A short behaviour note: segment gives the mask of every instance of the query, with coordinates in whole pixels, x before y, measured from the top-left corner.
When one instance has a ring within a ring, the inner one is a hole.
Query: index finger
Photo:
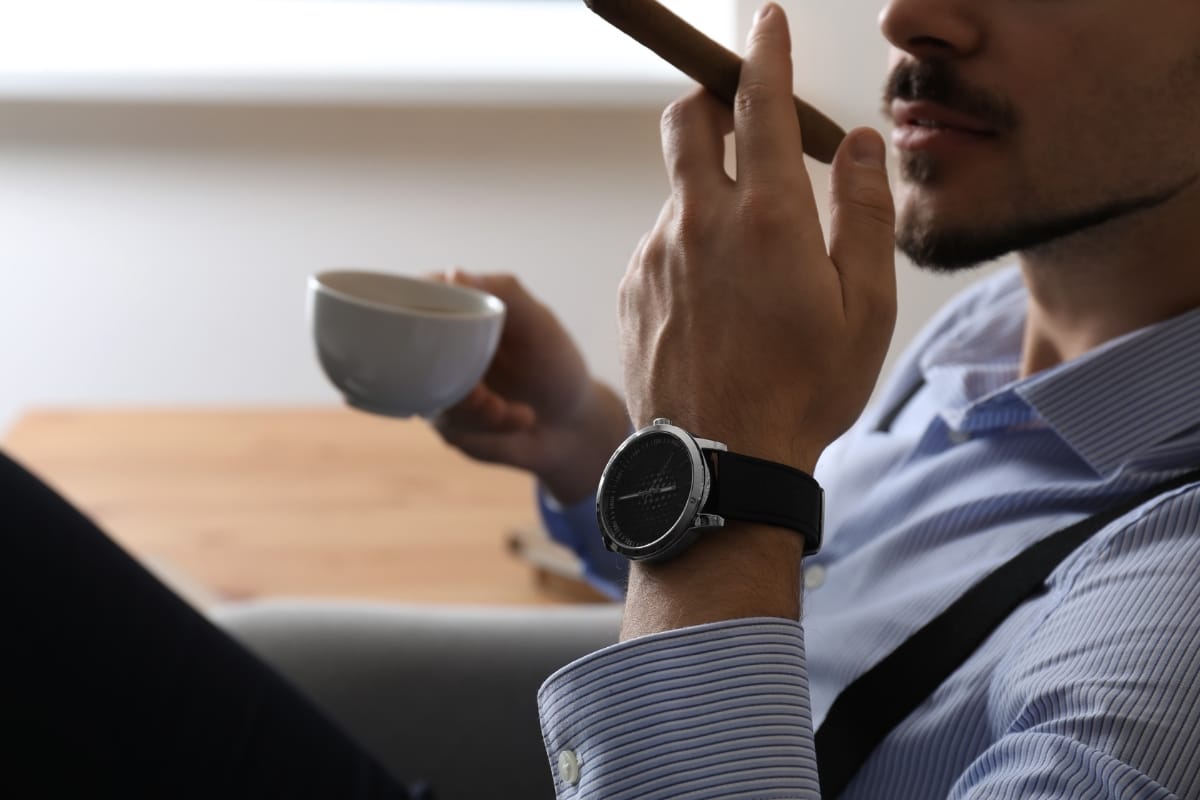
[[[792,69],[790,36],[784,11],[773,3],[768,3],[759,12],[750,34],[735,100],[735,138],[738,174],[754,180],[779,174],[796,174],[807,179],[803,158],[801,132],[792,93]]]

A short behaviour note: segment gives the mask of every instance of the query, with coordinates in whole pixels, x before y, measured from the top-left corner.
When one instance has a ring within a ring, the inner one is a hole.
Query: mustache
[[[890,120],[892,101],[924,101],[936,103],[956,112],[964,113],[978,119],[999,132],[1009,131],[1017,126],[1018,118],[1015,108],[1006,99],[988,90],[967,85],[953,66],[946,59],[929,59],[917,61],[905,61],[895,67],[885,83],[883,95],[883,113]]]

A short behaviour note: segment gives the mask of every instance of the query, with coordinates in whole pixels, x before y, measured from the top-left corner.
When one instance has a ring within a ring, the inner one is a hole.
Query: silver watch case
[[[712,482],[709,464],[702,451],[727,451],[726,444],[696,437],[665,418],[656,418],[650,425],[635,432],[618,447],[607,463],[597,491],[597,518],[606,549],[635,561],[665,561],[687,548],[702,531],[725,526],[725,519],[719,515],[700,512],[707,502]],[[614,540],[607,529],[601,509],[611,465],[619,459],[625,449],[642,437],[663,433],[670,434],[681,441],[686,448],[691,466],[691,487],[686,505],[674,524],[654,541],[642,546],[630,546]]]

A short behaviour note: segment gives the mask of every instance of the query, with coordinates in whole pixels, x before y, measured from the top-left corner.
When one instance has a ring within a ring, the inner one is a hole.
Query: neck
[[[1019,261],[1030,297],[1020,374],[1028,376],[1077,357],[1111,339],[1200,306],[1200,187],[1194,182],[1160,204],[1020,254]]]

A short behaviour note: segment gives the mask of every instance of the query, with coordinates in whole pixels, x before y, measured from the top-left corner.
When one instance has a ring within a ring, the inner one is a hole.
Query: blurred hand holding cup
[[[308,317],[320,364],[327,377],[341,392],[349,405],[368,412],[397,417],[419,416],[430,417],[462,400],[484,376],[498,346],[506,311],[504,303],[493,295],[468,287],[389,273],[353,270],[335,270],[313,274],[308,281]]]

